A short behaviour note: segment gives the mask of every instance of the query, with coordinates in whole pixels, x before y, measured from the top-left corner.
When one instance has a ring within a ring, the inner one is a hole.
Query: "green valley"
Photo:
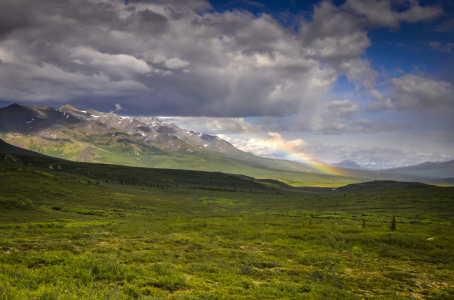
[[[454,188],[427,186],[404,188],[396,182],[395,188],[380,189],[380,182],[349,190],[304,186],[291,186],[292,181],[260,180],[242,175],[183,170],[137,168],[122,166],[73,162],[48,157],[23,155],[31,153],[3,144],[0,165],[0,299],[391,299],[451,299],[454,295],[453,256]],[[397,227],[392,230],[393,217]]]

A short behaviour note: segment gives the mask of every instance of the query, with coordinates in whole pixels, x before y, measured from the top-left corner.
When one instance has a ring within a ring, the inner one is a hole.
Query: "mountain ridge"
[[[411,175],[424,173],[427,176],[441,178],[449,178],[454,176],[454,160],[450,160],[445,162],[426,162],[419,164],[410,166],[394,168],[383,170],[390,173],[395,173],[406,174]]]
[[[121,116],[113,112],[105,113],[90,109],[80,110],[66,104],[58,109],[42,106],[22,106],[15,104],[0,109],[0,138],[11,144],[40,153],[69,160],[159,168],[186,169],[208,171],[217,171],[236,174],[241,174],[258,178],[289,178],[297,180],[312,177],[327,178],[360,181],[360,178],[417,181],[424,180],[423,176],[379,173],[371,171],[331,167],[328,166],[321,168],[314,164],[261,157],[242,151],[217,136],[185,130],[169,122],[163,122],[157,118]]]

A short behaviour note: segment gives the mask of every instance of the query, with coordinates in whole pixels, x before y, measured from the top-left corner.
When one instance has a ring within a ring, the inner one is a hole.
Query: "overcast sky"
[[[351,159],[359,163],[387,167],[431,161],[446,161],[454,158],[454,1],[384,0],[310,1],[288,0],[276,1],[134,0],[0,0],[0,107],[15,103],[23,105],[47,105],[57,108],[68,103],[80,109],[115,110],[120,114],[131,115],[159,116],[185,128],[219,135],[241,149],[265,156],[298,159],[307,157],[329,162]]]

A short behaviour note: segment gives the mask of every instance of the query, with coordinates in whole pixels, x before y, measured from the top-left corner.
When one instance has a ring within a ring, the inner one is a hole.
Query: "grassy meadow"
[[[344,193],[331,189],[332,184],[326,182],[325,187],[305,187],[312,182],[301,184],[280,179],[259,181],[249,177],[206,172],[149,169],[77,163],[16,156],[5,160],[2,154],[0,164],[0,299],[454,299],[454,187],[444,187],[398,190],[372,190]],[[394,216],[397,228],[391,228]]]

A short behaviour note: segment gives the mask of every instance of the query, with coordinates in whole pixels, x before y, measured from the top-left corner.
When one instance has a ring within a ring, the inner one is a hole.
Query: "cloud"
[[[371,0],[347,0],[343,7],[352,10],[357,15],[363,17],[363,22],[367,22],[369,26],[390,27],[398,27],[400,22],[404,21],[406,22],[413,23],[421,21],[429,20],[441,15],[443,11],[440,7],[430,6],[421,7],[417,1],[409,1],[409,6],[406,10],[399,12],[392,10],[392,2],[388,0],[379,1]]]
[[[357,91],[364,89],[371,94],[379,93],[375,88],[378,74],[371,66],[369,61],[361,57],[370,44],[366,29],[387,27],[397,29],[402,22],[408,22],[413,23],[421,21],[427,21],[440,16],[443,12],[441,8],[436,6],[420,6],[417,1],[409,1],[407,6],[399,7],[399,11],[394,9],[391,1],[359,0],[347,0],[344,4],[338,7],[327,1],[323,1],[319,6],[315,7],[314,14],[311,22],[306,21],[302,22],[299,38],[302,44],[307,48],[306,53],[318,60],[328,62],[337,74],[343,74],[347,76],[349,81],[355,84]]]
[[[453,28],[454,28],[454,19],[450,18],[448,19],[439,25],[434,28],[435,31],[444,32],[446,32]]]
[[[329,112],[330,112],[337,117],[344,118],[351,118],[355,116],[361,112],[361,109],[358,103],[354,101],[347,99],[343,100],[335,100],[328,103],[327,108]]]
[[[164,64],[167,68],[172,69],[178,69],[186,67],[190,64],[188,61],[184,61],[178,58],[172,58],[167,60],[166,60]]]
[[[69,57],[73,58],[76,64],[87,64],[96,68],[96,70],[101,70],[106,73],[113,73],[124,77],[125,73],[140,74],[144,74],[152,71],[152,69],[143,59],[138,59],[132,55],[103,53],[86,47],[77,47],[79,48],[72,49]]]
[[[375,169],[383,169],[399,167],[409,165],[413,165],[429,161],[447,161],[454,158],[440,153],[422,151],[417,149],[410,151],[405,151],[400,149],[385,147],[354,147],[345,145],[343,146],[334,146],[316,143],[307,148],[308,153],[316,153],[315,158],[322,161],[326,161],[330,163],[340,162],[341,161],[347,159],[357,162],[366,168]]]
[[[247,141],[244,140],[231,138],[224,135],[217,135],[221,138],[227,141],[237,148],[243,151],[252,153],[256,155],[267,157],[278,158],[300,161],[310,161],[312,158],[304,153],[305,142],[301,139],[289,140],[284,139],[281,135],[277,133],[269,132],[267,138],[263,139],[253,138]]]
[[[119,104],[115,104],[115,111],[119,111],[123,109],[123,107]]]
[[[454,43],[446,43],[443,45],[442,43],[438,42],[430,42],[428,43],[432,49],[436,50],[441,52],[452,53],[454,49]]]
[[[262,7],[266,6],[262,3],[257,2],[253,1],[243,0],[244,3],[250,5],[255,6]]]
[[[447,161],[453,159],[454,157],[435,152],[430,153],[416,149],[411,151],[405,151],[398,149],[383,147],[360,147],[329,145],[323,143],[311,142],[305,141],[301,139],[289,140],[284,139],[281,135],[270,132],[266,138],[253,138],[245,140],[222,135],[218,136],[227,141],[239,149],[246,152],[250,152],[256,155],[274,158],[293,160],[304,162],[311,162],[312,159],[328,163],[336,163],[348,159],[356,162],[368,168],[377,170],[417,164],[428,161]]]
[[[397,12],[385,1],[365,1],[386,17],[379,19],[374,12],[365,11],[362,2],[349,0],[339,8],[325,1],[315,8],[313,20],[301,20],[299,34],[285,27],[268,14],[256,16],[246,11],[213,12],[209,1],[135,1],[124,5],[122,1],[83,0],[79,1],[25,0],[4,0],[0,14],[0,99],[12,101],[66,102],[76,101],[81,105],[93,106],[94,101],[107,109],[120,101],[127,101],[131,113],[161,115],[241,118],[249,116],[289,116],[323,108],[332,86],[339,76],[345,74],[359,89],[364,88],[370,91],[374,90],[377,73],[363,56],[370,43],[366,30],[373,27],[396,27],[401,22],[413,22],[429,20],[439,15],[441,9],[430,6],[420,6],[412,1],[408,7]],[[335,117],[346,119],[356,114],[356,108],[349,112],[338,113]],[[22,18],[10,18],[17,15]]]
[[[452,105],[454,102],[454,90],[451,83],[423,77],[411,74],[407,74],[399,78],[395,78],[391,79],[392,86],[390,92],[390,96],[386,98],[385,97],[379,98],[375,101],[369,103],[367,108],[369,112],[374,112],[386,110],[393,110],[400,111],[404,110],[421,111],[438,107]]]
[[[163,117],[159,116],[158,119],[165,121],[170,122],[188,130],[199,132],[214,134],[225,134],[260,132],[264,130],[260,124],[248,122],[243,118],[223,118],[201,117]]]
[[[137,13],[137,17],[139,18],[141,25],[145,27],[145,30],[150,33],[156,34],[161,33],[167,31],[169,25],[169,21],[166,17],[161,14],[160,14],[148,9],[143,9],[145,10],[142,10]]]
[[[188,130],[213,134],[229,134],[248,133],[273,132],[309,132],[327,135],[352,134],[366,133],[370,134],[382,132],[387,132],[405,129],[412,129],[411,125],[391,123],[385,120],[349,119],[358,112],[359,107],[358,103],[350,100],[338,100],[330,103],[321,111],[316,114],[306,115],[301,114],[297,115],[291,120],[287,120],[283,122],[279,119],[265,118],[259,121],[253,122],[246,121],[244,118],[226,118],[204,117],[158,117],[158,118],[175,124]],[[335,109],[337,105],[339,109]]]

